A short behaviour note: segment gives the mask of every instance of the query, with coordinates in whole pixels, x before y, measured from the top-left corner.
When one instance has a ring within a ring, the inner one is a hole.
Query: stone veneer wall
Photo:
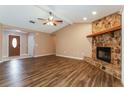
[[[102,34],[104,35],[99,35],[95,37],[92,38],[92,57],[93,59],[98,61],[103,67],[104,64],[104,66],[109,68],[110,69],[111,69],[109,73],[111,74],[115,74],[113,75],[119,78],[122,76],[120,76],[121,70],[121,31],[116,31],[112,33]],[[111,63],[108,63],[97,59],[96,54],[96,48],[99,47],[111,47]]]
[[[116,13],[109,15],[101,19],[97,20],[92,23],[92,33],[95,33],[108,30],[109,29],[114,28],[120,26],[121,26],[121,15],[117,13]]]

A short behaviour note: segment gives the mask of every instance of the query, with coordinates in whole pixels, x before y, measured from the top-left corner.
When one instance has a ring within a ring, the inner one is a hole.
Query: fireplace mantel
[[[106,30],[99,32],[94,33],[89,35],[86,36],[88,37],[93,37],[104,34],[109,33],[111,33],[115,31],[120,31],[121,30],[121,26],[119,26]]]

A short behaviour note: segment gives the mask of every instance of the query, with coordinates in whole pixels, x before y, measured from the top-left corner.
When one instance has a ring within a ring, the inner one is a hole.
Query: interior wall
[[[56,32],[56,55],[59,56],[70,57],[72,58],[83,59],[84,56],[91,57],[92,53],[91,55],[92,51],[92,44],[91,42],[92,40],[86,37],[87,35],[93,33],[91,32],[92,30],[92,25],[90,24],[72,24],[74,25],[70,25]]]
[[[35,45],[34,52],[35,57],[41,56],[50,55],[54,54],[54,50],[53,39],[51,35],[46,33],[38,32],[36,32],[34,37],[35,41]]]
[[[52,35],[53,43],[53,51],[55,55],[56,53],[56,35]]]
[[[21,36],[20,37],[20,53],[21,57],[23,55],[28,55],[28,34],[23,33],[19,33],[10,31],[4,31],[3,34],[3,41],[2,45],[3,47],[2,51],[3,55],[3,58],[8,57],[9,51],[8,53],[9,49],[8,46],[9,48],[9,40],[8,36],[11,35]]]
[[[124,86],[124,11],[123,9],[122,18],[122,80]]]
[[[61,55],[67,57],[67,56],[70,57],[81,59],[85,56],[91,57],[91,40],[88,38],[86,36],[91,33],[91,24],[75,24],[68,26],[60,30],[55,33],[57,35],[52,35],[45,33],[41,32],[37,32],[33,33],[34,35],[34,45],[33,54],[36,58],[38,56],[51,55],[56,53],[56,55]],[[19,35],[23,38],[21,40],[23,44],[21,45],[23,45],[21,49],[21,55],[29,54],[28,45],[30,45],[29,40],[28,41],[29,37],[27,35],[21,34],[21,35],[17,33],[9,32],[6,31],[3,36],[3,41],[4,39],[3,46],[4,48],[2,52],[3,52],[3,57],[9,56],[7,55],[8,50],[7,43],[8,42],[7,38],[5,38],[8,34]]]
[[[0,61],[2,61],[2,24],[0,24]]]

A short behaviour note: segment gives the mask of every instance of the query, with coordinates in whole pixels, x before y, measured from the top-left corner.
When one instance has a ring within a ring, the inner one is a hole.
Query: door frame
[[[9,35],[18,36],[20,37],[20,57],[21,55],[21,36],[19,35],[17,35],[13,33],[14,34],[8,34],[7,37],[7,56],[10,57],[9,54]]]

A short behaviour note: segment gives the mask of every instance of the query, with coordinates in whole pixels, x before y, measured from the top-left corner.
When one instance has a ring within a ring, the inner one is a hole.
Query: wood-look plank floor
[[[65,58],[53,56],[45,56],[47,57],[31,58],[18,60],[14,60],[6,62],[0,64],[0,87],[27,87],[25,86],[32,87],[118,87],[122,86],[121,81],[104,72],[97,68],[91,65],[90,64],[80,60],[77,60]]]

